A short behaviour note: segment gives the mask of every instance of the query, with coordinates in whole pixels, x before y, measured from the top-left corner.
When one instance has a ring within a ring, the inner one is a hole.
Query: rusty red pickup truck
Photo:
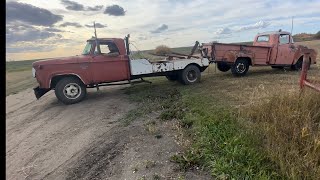
[[[87,93],[86,88],[97,88],[101,86],[128,84],[137,83],[137,79],[141,78],[141,82],[145,82],[142,77],[161,76],[165,76],[172,81],[176,80],[184,84],[192,84],[200,81],[201,73],[208,67],[210,62],[207,58],[189,55],[186,57],[180,55],[173,59],[171,58],[152,62],[147,59],[135,59],[130,55],[129,42],[129,35],[124,38],[98,38],[94,37],[88,40],[84,49],[82,55],[63,58],[57,58],[37,61],[32,64],[32,74],[37,80],[39,86],[33,89],[37,100],[46,93],[53,89],[57,98],[65,104],[71,104],[79,102],[84,99]],[[196,45],[193,49],[193,53],[196,49]]]
[[[229,71],[231,69],[232,74],[235,76],[242,76],[246,75],[247,71],[249,70],[249,66],[270,66],[273,68],[280,68],[289,67],[294,70],[298,70],[302,68],[303,56],[303,50],[308,48],[304,46],[294,44],[292,36],[289,32],[278,30],[280,31],[266,32],[257,34],[254,39],[253,45],[226,44],[222,43],[202,43],[202,49],[206,57],[211,61],[217,63],[217,67],[220,71],[225,72]],[[310,49],[311,51],[309,60],[309,64],[316,64],[317,51]]]

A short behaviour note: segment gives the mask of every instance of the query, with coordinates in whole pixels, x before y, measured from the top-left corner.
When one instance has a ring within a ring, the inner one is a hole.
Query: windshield
[[[82,55],[86,55],[90,54],[91,49],[92,45],[92,43],[91,42],[87,42],[87,43],[83,51]]]

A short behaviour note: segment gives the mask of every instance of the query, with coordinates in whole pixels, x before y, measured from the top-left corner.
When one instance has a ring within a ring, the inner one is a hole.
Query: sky
[[[131,50],[141,50],[152,49],[159,45],[165,45],[172,47],[193,46],[196,40],[202,43],[216,41],[224,43],[252,41],[255,35],[260,32],[280,30],[291,31],[291,23],[293,17],[293,34],[302,33],[317,33],[320,29],[320,0],[201,0],[89,0],[6,0],[6,61],[37,59],[77,55],[81,54],[87,40],[94,36],[93,22],[96,21],[97,33],[98,37],[112,37],[123,38],[129,33],[131,42],[134,46]]]

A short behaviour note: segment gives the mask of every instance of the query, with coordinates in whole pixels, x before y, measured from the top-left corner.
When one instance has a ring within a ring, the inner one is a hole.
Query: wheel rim
[[[187,80],[190,82],[195,82],[197,79],[196,71],[192,70],[190,70],[189,72],[188,70],[187,76]]]
[[[67,97],[69,99],[77,99],[81,94],[81,88],[78,84],[74,83],[70,83],[68,84],[64,87],[63,92],[66,98]]]
[[[236,66],[237,72],[240,73],[244,73],[246,69],[246,67],[244,63],[238,63]]]

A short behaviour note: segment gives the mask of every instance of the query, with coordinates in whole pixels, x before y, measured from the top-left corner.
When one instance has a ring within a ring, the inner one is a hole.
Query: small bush
[[[171,50],[168,46],[164,45],[160,45],[159,47],[158,45],[154,51],[154,54],[158,55],[163,56],[167,54],[170,54],[171,52]]]
[[[272,97],[269,102],[264,102],[259,105],[255,105],[245,111],[252,121],[256,130],[260,131],[264,137],[264,147],[271,159],[279,166],[282,173],[290,179],[318,179],[320,172],[320,95],[316,92],[306,92],[300,95],[297,93],[289,95],[283,94]]]

